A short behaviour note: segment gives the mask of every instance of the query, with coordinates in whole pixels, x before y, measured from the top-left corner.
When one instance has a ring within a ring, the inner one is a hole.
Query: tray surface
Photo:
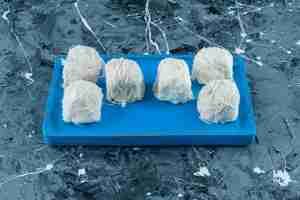
[[[134,60],[139,63],[144,75],[146,86],[145,98],[141,101],[129,104],[124,108],[117,105],[113,105],[106,101],[104,96],[104,104],[102,108],[102,118],[100,122],[81,125],[76,125],[69,123],[64,123],[62,116],[62,102],[63,94],[62,81],[63,58],[56,58],[54,69],[52,73],[52,81],[50,85],[46,110],[44,118],[43,128],[44,142],[48,144],[58,144],[127,145],[245,145],[251,143],[256,134],[255,121],[248,84],[246,77],[245,62],[241,57],[234,57],[234,77],[241,95],[240,109],[238,119],[234,122],[223,124],[206,124],[199,119],[199,115],[196,108],[196,101],[199,91],[202,86],[193,81],[193,86],[194,100],[184,104],[176,105],[167,102],[159,101],[153,96],[152,86],[156,76],[156,71],[159,61],[166,57],[173,57],[185,60],[189,66],[190,72],[193,60],[193,55],[121,55],[106,56],[102,56],[106,63],[110,58],[126,57]],[[105,95],[106,90],[104,78],[100,78],[97,83],[102,89]]]

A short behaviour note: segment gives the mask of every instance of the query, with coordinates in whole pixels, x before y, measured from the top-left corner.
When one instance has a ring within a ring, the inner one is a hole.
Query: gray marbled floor
[[[81,23],[72,1],[7,0],[0,2],[0,13],[11,12],[0,19],[0,171],[0,200],[52,200],[145,199],[152,200],[183,199],[188,200],[199,199],[300,199],[300,71],[300,0],[273,1],[241,0],[236,5],[234,1],[192,0],[151,0],[150,9],[153,22],[157,23],[166,33],[171,52],[193,52],[202,47],[210,45],[201,38],[202,36],[233,51],[238,47],[245,51],[244,55],[251,59],[248,66],[248,76],[250,80],[257,120],[258,142],[247,147],[205,147],[143,148],[63,147],[50,147],[42,144],[41,123],[52,69],[51,62],[54,55],[66,53],[70,46],[80,44],[94,46],[101,52],[101,47]],[[78,3],[82,13],[109,52],[146,52],[144,12],[145,1],[123,0],[83,0]],[[162,34],[152,25],[152,35],[162,51],[166,50]],[[201,166],[206,166],[211,176],[194,176]],[[280,171],[290,179],[280,181],[274,178]],[[29,62],[24,59],[24,54],[17,42],[18,38],[22,44]],[[33,84],[26,74],[30,72],[30,64],[33,70]],[[242,19],[239,24],[237,6]],[[264,170],[261,174],[255,173],[255,169]],[[240,33],[247,36],[243,41]],[[245,32],[240,30],[244,26]]]

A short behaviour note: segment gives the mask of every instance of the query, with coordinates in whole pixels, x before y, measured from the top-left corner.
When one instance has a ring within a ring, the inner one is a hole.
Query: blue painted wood
[[[63,96],[62,79],[62,58],[56,58],[52,77],[52,81],[49,89],[48,100],[44,117],[43,130],[44,142],[48,144],[61,144],[108,145],[215,145],[246,145],[252,142],[256,134],[256,126],[246,74],[245,63],[241,57],[235,57],[234,62],[234,77],[240,92],[241,98],[239,118],[234,122],[223,124],[206,124],[200,120],[196,107],[196,100],[201,86],[197,82],[193,82],[193,91],[195,100],[180,105],[176,105],[166,102],[159,101],[153,96],[152,89],[152,85],[155,79],[157,66],[160,60],[168,56],[183,59],[188,63],[191,70],[193,55],[123,55],[123,56],[136,61],[139,63],[143,72],[146,84],[146,92],[144,100],[129,104],[124,109],[116,105],[112,105],[105,100],[102,109],[102,120],[97,123],[93,123],[82,125],[75,125],[71,123],[64,123],[62,117],[62,100]],[[105,83],[104,78],[100,78],[98,84],[103,90],[105,95]],[[105,56],[102,56],[106,62],[113,57],[122,57],[122,55]]]

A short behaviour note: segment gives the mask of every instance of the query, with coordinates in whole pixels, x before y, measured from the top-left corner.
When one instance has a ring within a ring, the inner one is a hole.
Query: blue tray
[[[224,124],[206,124],[200,120],[196,107],[196,99],[185,104],[176,105],[166,102],[159,101],[153,96],[152,89],[152,85],[155,79],[157,66],[161,59],[167,57],[167,55],[127,55],[123,56],[134,60],[139,63],[144,74],[146,85],[146,91],[144,100],[130,104],[123,108],[119,106],[110,104],[105,99],[102,111],[102,118],[101,122],[82,125],[76,125],[69,123],[64,123],[62,116],[62,100],[63,96],[62,79],[62,58],[56,58],[50,87],[46,111],[44,118],[43,128],[44,142],[48,144],[58,144],[111,145],[218,145],[245,145],[252,142],[256,134],[255,120],[251,102],[251,98],[245,71],[245,64],[243,59],[239,57],[235,57],[234,64],[234,77],[239,89],[241,96],[240,110],[239,117],[235,122]],[[169,55],[169,57],[184,59],[191,69],[193,55]],[[193,93],[196,98],[202,86],[193,81]],[[99,79],[98,84],[103,90],[105,95],[105,83],[104,79]],[[119,55],[113,56],[102,56],[106,62],[113,57],[122,57]]]

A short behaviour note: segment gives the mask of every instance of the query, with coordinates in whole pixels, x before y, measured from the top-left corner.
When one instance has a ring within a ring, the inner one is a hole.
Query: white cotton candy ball
[[[72,122],[76,124],[84,123],[88,123],[100,121],[101,117],[101,111],[103,96],[102,90],[95,83],[87,81],[81,80],[77,80],[79,81],[72,82],[69,86],[65,88],[64,92],[63,103],[63,120],[66,122]]]
[[[132,102],[143,99],[145,90],[144,77],[139,65],[135,61],[122,58],[117,59],[113,59],[108,62],[105,66],[106,90],[107,95],[106,96],[107,100],[112,102],[119,103],[125,106],[127,102]]]
[[[77,45],[76,47],[70,48],[64,65],[63,71],[64,87],[66,87],[71,83],[78,80],[85,80],[93,82],[96,82],[100,73],[104,66],[104,62],[102,58],[100,57],[95,49],[87,46]]]
[[[233,57],[231,53],[227,50],[222,48],[214,47],[211,47],[207,48],[203,48],[199,50],[194,59],[192,73],[192,79],[195,80],[195,79],[201,84],[206,84],[210,81],[212,80],[233,79]]]
[[[192,85],[189,72],[188,66],[185,61],[181,59],[169,58],[164,58],[160,63],[158,67],[156,80],[154,84],[154,95],[160,100],[165,101],[169,101],[175,104],[180,103],[185,103],[193,98],[192,89]]]
[[[200,119],[208,123],[223,123],[233,121],[237,119],[239,111],[240,97],[239,91],[234,81],[230,80],[213,80],[203,87],[200,92],[198,97],[197,106],[198,111],[200,115]]]

